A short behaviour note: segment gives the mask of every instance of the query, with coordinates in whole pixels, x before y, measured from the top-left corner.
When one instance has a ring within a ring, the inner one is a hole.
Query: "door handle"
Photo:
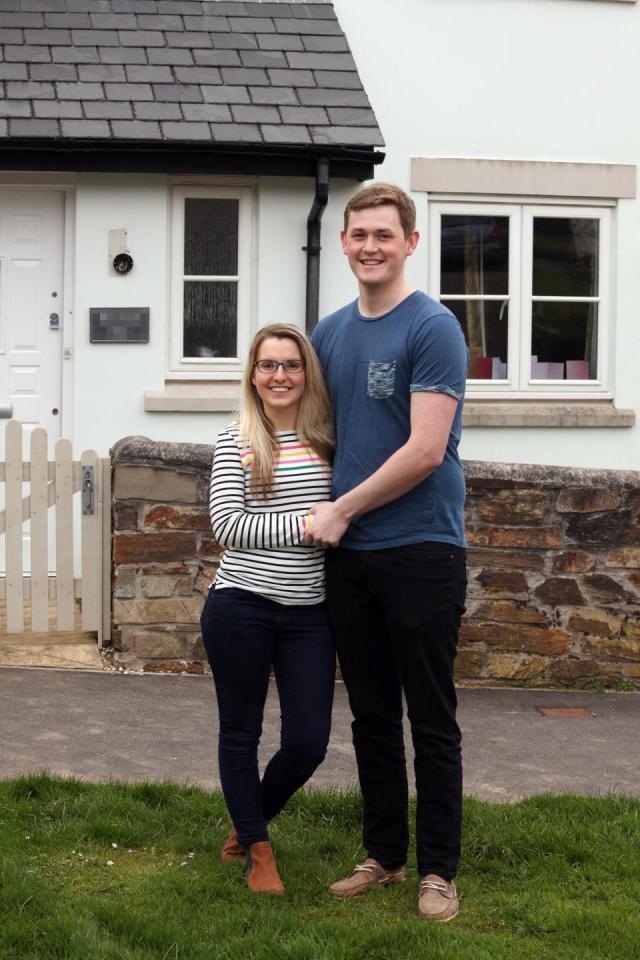
[[[10,402],[0,402],[0,419],[10,419],[13,415],[13,404]]]

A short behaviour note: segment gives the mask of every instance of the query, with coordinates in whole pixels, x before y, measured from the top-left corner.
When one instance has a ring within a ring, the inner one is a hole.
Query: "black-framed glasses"
[[[279,367],[282,367],[285,373],[299,373],[303,371],[305,367],[305,362],[301,359],[288,359],[284,361],[278,361],[270,359],[262,359],[254,362],[254,366],[262,373],[268,374],[276,372]]]

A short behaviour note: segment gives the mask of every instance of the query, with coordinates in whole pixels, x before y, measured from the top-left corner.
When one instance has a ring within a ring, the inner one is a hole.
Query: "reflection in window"
[[[237,199],[200,198],[193,197],[184,200],[184,234],[183,357],[189,358],[237,357],[239,203]]]
[[[552,380],[592,380],[597,378],[599,222],[590,218],[535,217],[533,221],[533,250],[531,379]]]
[[[507,379],[509,284],[509,218],[489,215],[443,215],[441,219],[441,260],[440,293],[442,301],[458,318],[464,331],[469,350],[468,378],[473,379]]]

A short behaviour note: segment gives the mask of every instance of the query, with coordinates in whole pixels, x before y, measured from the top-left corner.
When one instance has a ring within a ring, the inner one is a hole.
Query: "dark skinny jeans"
[[[335,674],[335,651],[324,604],[308,606],[286,606],[250,592],[233,588],[215,590],[211,588],[201,616],[202,635],[213,674],[218,703],[220,726],[218,755],[221,785],[231,818],[242,846],[269,839],[267,824],[284,806],[289,798],[305,783],[324,759],[329,738]],[[258,768],[258,750],[270,673],[273,668],[281,706],[281,746],[268,763],[261,781]]]
[[[456,719],[456,694],[452,677],[459,625],[464,608],[466,581],[464,549],[438,542],[424,542],[392,548],[362,551],[339,548],[328,552],[326,562],[328,607],[338,654],[354,718],[352,730],[363,800],[363,842],[368,854],[388,870],[406,864],[408,845],[408,787],[402,723],[404,691],[414,748],[417,803],[416,830],[417,867],[421,877],[433,872],[448,881],[455,875],[460,855],[462,799],[461,736]]]

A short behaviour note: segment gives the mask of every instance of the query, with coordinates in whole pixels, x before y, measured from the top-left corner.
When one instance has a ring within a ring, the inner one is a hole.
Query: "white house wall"
[[[409,188],[411,157],[448,157],[634,164],[640,163],[640,127],[635,120],[640,84],[637,52],[640,39],[640,4],[589,0],[395,0],[393,6],[384,0],[333,0],[385,139],[387,158],[375,175]],[[640,427],[628,428],[570,429],[466,428],[461,451],[467,459],[640,469]],[[614,266],[612,274],[615,341],[614,399],[617,407],[634,409],[640,416],[640,326],[638,322],[640,243],[640,208],[638,200],[620,200],[614,222]],[[422,240],[408,268],[411,283],[428,291],[427,250],[428,197],[414,192]],[[326,311],[338,305],[338,297],[325,281],[322,300]]]

